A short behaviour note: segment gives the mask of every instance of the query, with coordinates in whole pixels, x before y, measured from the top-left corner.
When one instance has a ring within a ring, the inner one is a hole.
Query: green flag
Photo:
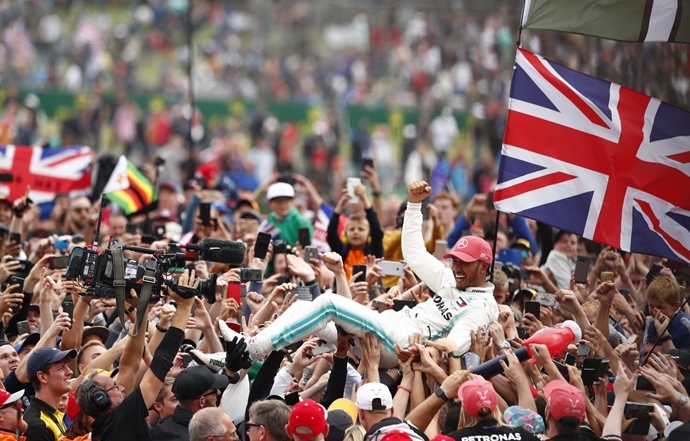
[[[525,0],[522,22],[523,28],[568,32],[622,41],[656,41],[690,43],[690,0]]]

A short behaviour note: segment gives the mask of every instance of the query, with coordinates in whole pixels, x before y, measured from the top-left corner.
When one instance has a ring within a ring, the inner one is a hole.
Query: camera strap
[[[119,319],[123,326],[126,322],[125,317],[126,284],[124,274],[124,259],[121,247],[113,247],[111,250],[113,257],[113,286],[115,290],[116,298],[116,303]],[[129,334],[132,338],[137,336],[144,320],[151,294],[153,285],[155,284],[155,273],[157,269],[157,263],[152,260],[148,260],[144,266],[145,270],[143,278],[143,283],[139,295],[134,334]]]

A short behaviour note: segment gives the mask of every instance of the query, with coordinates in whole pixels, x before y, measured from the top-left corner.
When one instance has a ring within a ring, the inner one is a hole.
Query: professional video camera
[[[93,245],[88,247],[74,247],[70,253],[66,274],[67,280],[78,280],[86,286],[86,295],[92,297],[115,298],[121,322],[125,323],[125,299],[130,296],[130,292],[133,288],[138,297],[136,324],[136,334],[144,321],[148,303],[154,303],[161,299],[162,287],[166,286],[185,298],[199,296],[206,299],[211,303],[215,303],[217,278],[215,274],[200,282],[198,289],[192,289],[178,284],[176,279],[168,277],[174,271],[184,268],[187,261],[203,259],[214,262],[238,265],[243,264],[246,253],[246,246],[242,243],[209,238],[204,238],[197,244],[168,244],[177,252],[167,253],[161,250],[112,243],[108,250],[98,253],[98,245],[103,209],[105,205],[105,194],[102,194],[99,215]],[[132,259],[127,259],[122,255],[125,250],[151,255],[150,259],[142,263]]]

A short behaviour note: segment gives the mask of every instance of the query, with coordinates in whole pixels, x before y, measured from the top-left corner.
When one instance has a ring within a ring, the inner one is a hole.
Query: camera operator
[[[93,438],[104,441],[117,440],[146,440],[151,438],[146,419],[149,409],[155,400],[169,370],[173,366],[173,362],[184,336],[184,331],[195,297],[183,298],[170,290],[170,295],[177,303],[177,308],[171,324],[155,353],[149,368],[131,393],[125,397],[122,385],[106,375],[95,373],[90,380],[82,381],[77,390],[77,402],[82,411],[95,419],[93,426]],[[195,271],[186,270],[177,282],[180,287],[197,290],[199,285],[199,280],[195,278]],[[128,342],[128,350],[131,344],[141,354],[144,342],[145,329],[140,329],[139,335]],[[125,372],[121,372],[118,378],[122,377]],[[136,369],[131,373],[136,376]]]

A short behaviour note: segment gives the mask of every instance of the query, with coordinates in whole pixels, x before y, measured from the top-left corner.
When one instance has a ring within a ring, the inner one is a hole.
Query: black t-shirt
[[[462,429],[449,433],[448,436],[453,438],[457,441],[540,441],[536,435],[532,434],[521,428],[509,426],[500,426],[495,423],[485,422],[487,423],[480,423],[472,427]]]
[[[95,420],[92,427],[92,440],[97,441],[147,441],[151,439],[150,430],[146,420],[148,413],[141,391],[140,387],[136,387],[131,394],[124,399],[122,403],[113,410]]]

